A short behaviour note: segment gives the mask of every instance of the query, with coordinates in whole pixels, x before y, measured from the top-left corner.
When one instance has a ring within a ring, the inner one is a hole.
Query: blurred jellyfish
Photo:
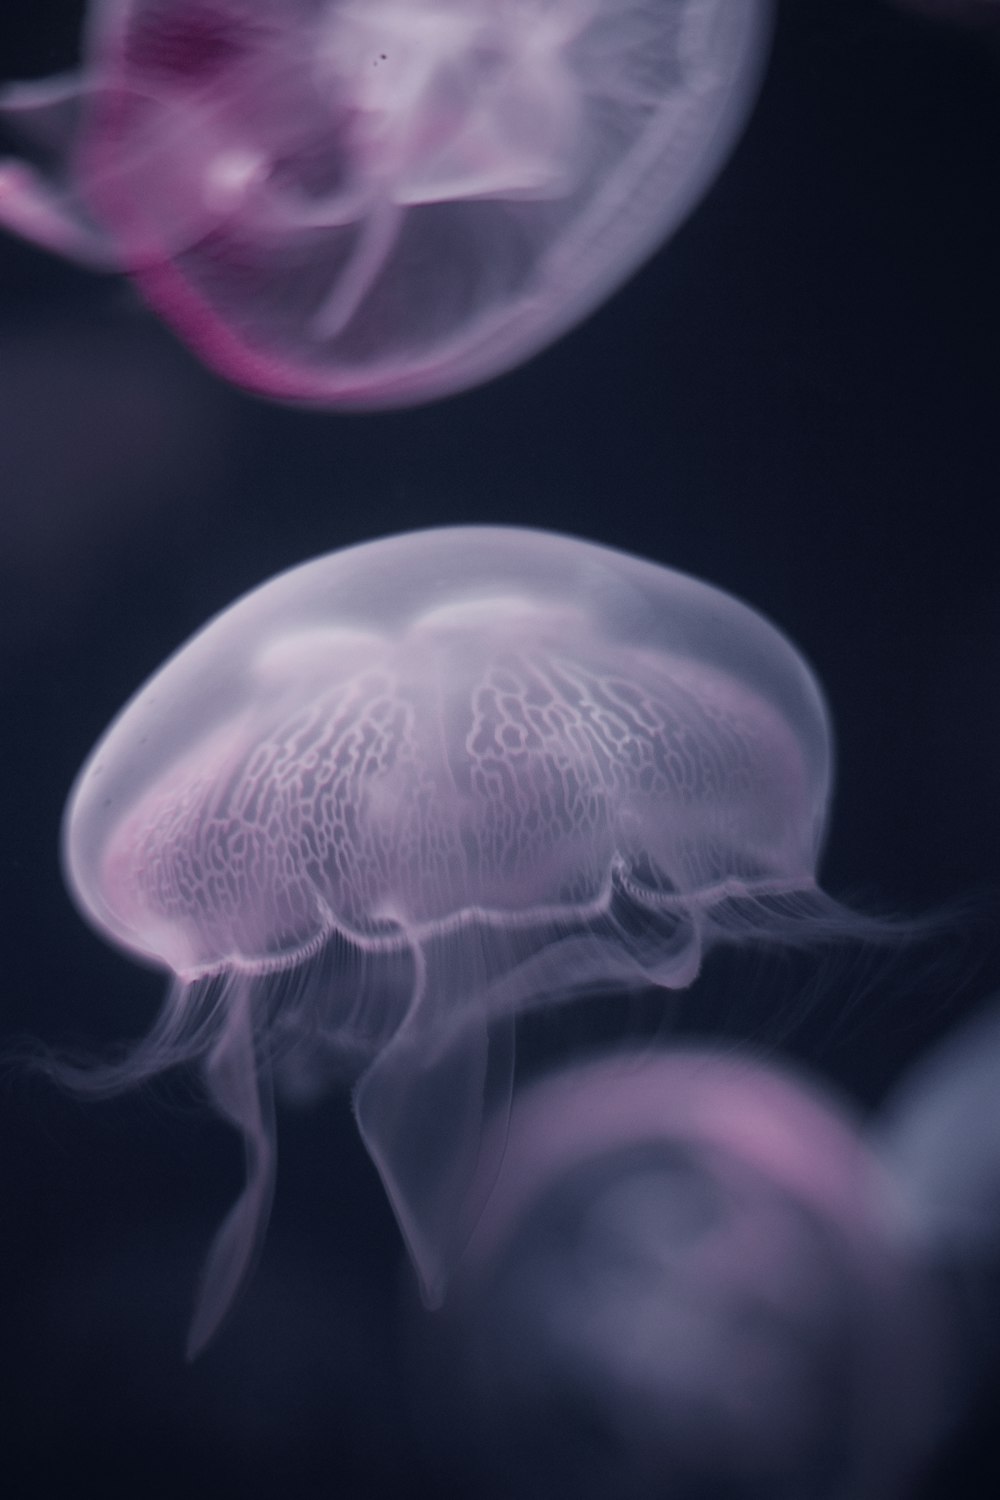
[[[1000,1009],[994,1006],[949,1036],[906,1076],[884,1107],[882,1121],[882,1150],[905,1190],[909,1230],[930,1252],[990,1257],[1000,1266]]]
[[[270,396],[338,406],[404,406],[473,385],[523,360],[585,316],[667,237],[715,176],[747,114],[762,61],[771,0],[453,0],[104,0],[93,5],[82,74],[9,87],[0,100],[6,119],[40,148],[42,168],[0,161],[0,224],[63,254],[130,273],[149,302],[209,364],[234,381]]]
[[[986,1373],[1000,1375],[1000,1007],[995,1003],[951,1034],[905,1076],[882,1109],[877,1140],[882,1155],[900,1187],[902,1209],[901,1230],[903,1242],[935,1269],[952,1290],[964,1335],[968,1370],[972,1380]]]
[[[401,535],[329,555],[275,578],[217,617],[150,680],[107,732],[80,774],[65,817],[66,877],[85,915],[114,943],[175,975],[168,1003],[153,1036],[121,1067],[96,1073],[93,1087],[124,1085],[185,1059],[202,1059],[215,1106],[246,1135],[249,1181],[211,1256],[193,1341],[207,1338],[231,1298],[266,1217],[272,1173],[271,1062],[293,1090],[321,1089],[336,1076],[357,1078],[357,1122],[388,1192],[430,1303],[439,1300],[470,1216],[469,1181],[489,1178],[479,1158],[483,1108],[503,1108],[510,1092],[512,1017],[585,991],[688,986],[708,945],[724,939],[805,942],[865,925],[818,890],[814,877],[831,780],[829,730],[819,686],[791,644],[746,605],[696,580],[608,549],[544,532],[472,527]]]
[[[425,1421],[446,1410],[466,1449],[459,1463],[482,1469],[487,1496],[718,1500],[887,1500],[922,1462],[940,1434],[948,1406],[950,1345],[931,1286],[896,1246],[894,1189],[851,1120],[814,1089],[744,1057],[692,1050],[625,1055],[580,1066],[538,1083],[515,1098],[500,1175],[462,1261],[444,1320],[421,1326]]]

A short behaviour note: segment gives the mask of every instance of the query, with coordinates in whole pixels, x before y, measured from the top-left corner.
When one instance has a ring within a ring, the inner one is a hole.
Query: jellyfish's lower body
[[[498,1168],[502,1145],[492,1166],[484,1159],[484,1120],[504,1116],[509,1107],[514,1073],[514,1017],[499,1017],[490,1025],[480,996],[471,996],[460,1019],[448,1024],[433,1014],[440,1004],[441,990],[428,994],[426,986],[435,973],[425,950],[417,948],[417,982],[412,1009],[398,1032],[366,1071],[355,1092],[354,1105],[360,1134],[383,1182],[420,1283],[422,1297],[429,1308],[441,1305],[451,1273]]]
[[[405,1019],[362,1076],[355,1092],[355,1111],[362,1138],[380,1174],[417,1273],[426,1306],[440,1306],[450,1278],[491,1191],[503,1156],[504,1140],[495,1123],[507,1116],[513,1091],[516,1019],[524,1012],[599,990],[611,1005],[636,986],[678,989],[688,986],[698,974],[702,949],[699,923],[687,912],[628,919],[622,911],[606,905],[598,919],[572,914],[517,923],[493,913],[473,913],[435,933],[409,933],[414,988]]]
[[[597,918],[576,912],[518,923],[494,913],[469,913],[435,931],[398,929],[382,943],[351,944],[336,934],[305,971],[232,971],[174,991],[158,1032],[143,1046],[146,1063],[132,1061],[135,1075],[153,1072],[186,1055],[200,1057],[211,1106],[243,1136],[246,1185],[212,1241],[187,1345],[192,1358],[210,1342],[249,1275],[268,1223],[275,1169],[272,1071],[324,1092],[330,1072],[361,1072],[353,1097],[358,1127],[392,1206],[428,1308],[441,1305],[454,1269],[491,1193],[505,1150],[503,1127],[513,1092],[516,1020],[524,1012],[599,989],[612,1005],[637,986],[684,989],[697,976],[702,952],[700,925],[688,912],[641,913],[611,901]]]
[[[222,1027],[205,1061],[204,1074],[210,1099],[216,1111],[240,1131],[244,1144],[246,1167],[245,1187],[215,1236],[203,1270],[198,1298],[187,1341],[187,1357],[195,1358],[213,1337],[251,1271],[268,1222],[273,1192],[275,1164],[275,1136],[270,1066],[257,1060],[250,983],[237,980],[235,993],[231,994]]]
[[[891,945],[920,934],[924,925],[863,917],[838,904],[810,880],[728,881],[688,895],[647,888],[617,862],[592,901],[519,913],[471,909],[444,923],[414,927],[397,918],[397,950],[410,954],[407,999],[397,996],[398,1027],[379,1044],[355,1091],[355,1109],[361,1135],[383,1181],[429,1307],[439,1306],[467,1241],[489,1199],[506,1147],[496,1121],[506,1118],[513,1089],[515,1023],[525,1012],[553,1008],[588,993],[604,996],[610,1008],[638,989],[685,990],[697,979],[705,950],[717,943],[805,948],[828,942],[853,941]]]
[[[65,1085],[91,1095],[120,1092],[180,1064],[200,1065],[213,1109],[242,1134],[247,1182],[211,1246],[189,1339],[192,1356],[210,1341],[249,1274],[267,1223],[274,1176],[273,1074],[283,1093],[303,1099],[353,1084],[357,1124],[399,1223],[427,1305],[437,1306],[492,1193],[506,1147],[503,1129],[513,1091],[515,1026],[527,1012],[554,1009],[589,992],[611,1011],[635,990],[685,990],[698,976],[704,950],[716,943],[800,946],[847,938],[892,942],[913,935],[913,926],[857,918],[811,885],[725,885],[693,895],[655,893],[615,867],[591,900],[527,911],[470,908],[438,923],[414,924],[386,912],[369,935],[330,930],[307,949],[232,963],[218,972],[174,981],[161,1016],[147,1038],[119,1062],[89,1067],[57,1062],[49,1069]]]

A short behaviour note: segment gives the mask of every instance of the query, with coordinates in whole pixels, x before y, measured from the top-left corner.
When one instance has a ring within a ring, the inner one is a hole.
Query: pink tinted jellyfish
[[[355,407],[406,405],[474,385],[528,357],[582,318],[669,235],[716,173],[749,109],[768,28],[768,0],[362,0],[101,0],[93,5],[82,75],[10,87],[0,101],[9,122],[40,144],[56,172],[38,172],[15,160],[0,163],[0,224],[61,253],[128,272],[150,303],[209,364],[235,382],[276,398]]]
[[[804,941],[855,922],[816,887],[815,869],[829,791],[830,751],[826,712],[813,675],[787,640],[744,604],[696,580],[612,550],[544,532],[472,527],[400,535],[331,554],[281,575],[228,608],[164,665],[121,713],[82,769],[65,816],[64,855],[68,882],[84,914],[115,944],[173,974],[168,1003],[152,1035],[123,1067],[95,1075],[95,1087],[126,1084],[183,1059],[201,1059],[213,1102],[247,1139],[248,1185],[213,1248],[192,1340],[203,1343],[231,1301],[266,1218],[272,1174],[271,1071],[300,1091],[353,1072],[358,1125],[391,1199],[429,1302],[440,1300],[471,1212],[467,1186],[479,1172],[483,1108],[502,1108],[510,1087],[509,1024],[518,1013],[584,991],[689,985],[710,942],[750,939]]]
[[[897,1243],[897,1190],[849,1114],[814,1088],[748,1057],[693,1048],[625,1054],[570,1068],[517,1094],[510,1114],[496,1123],[506,1143],[501,1171],[457,1272],[444,1322],[421,1327],[428,1421],[461,1433],[471,1467],[486,1466],[500,1495],[573,1495],[576,1500],[783,1496],[791,1500],[876,1500],[899,1494],[932,1450],[950,1414],[951,1349],[948,1325],[928,1278]]]
[[[994,1411],[1000,1383],[1000,997],[993,996],[988,1005],[953,1029],[903,1076],[881,1109],[876,1139],[882,1155],[899,1186],[902,1203],[900,1239],[909,1252],[932,1267],[950,1300],[960,1354],[961,1380],[956,1382],[957,1400],[973,1411]]]

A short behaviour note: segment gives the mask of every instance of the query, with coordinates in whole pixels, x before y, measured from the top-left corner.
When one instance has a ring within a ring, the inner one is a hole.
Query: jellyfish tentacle
[[[386,200],[375,208],[360,228],[357,243],[346,268],[313,318],[313,333],[317,338],[330,339],[342,332],[359,307],[384,266],[396,238],[402,214],[400,208]]]
[[[214,1237],[203,1271],[198,1298],[188,1337],[187,1357],[194,1360],[211,1341],[248,1279],[267,1226],[273,1194],[275,1171],[275,1136],[270,1064],[256,1054],[250,983],[245,976],[237,976],[224,1025],[206,1061],[204,1071],[208,1093],[215,1109],[241,1132],[244,1144],[246,1177],[244,1188]]]
[[[76,132],[79,107],[88,89],[79,73],[71,71],[28,82],[12,83],[0,88],[0,117],[37,145],[62,152],[68,151]]]

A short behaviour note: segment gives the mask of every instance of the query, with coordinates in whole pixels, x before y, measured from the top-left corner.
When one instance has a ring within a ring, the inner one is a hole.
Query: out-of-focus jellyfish
[[[947,1037],[901,1081],[882,1109],[877,1139],[883,1157],[900,1187],[902,1210],[901,1232],[904,1243],[936,1270],[953,1293],[964,1336],[970,1382],[986,1374],[1000,1377],[1000,1008],[996,1002]]]
[[[403,406],[473,385],[528,357],[587,314],[673,230],[714,176],[749,110],[769,26],[769,0],[361,0],[105,0],[92,6],[82,74],[9,87],[0,100],[5,118],[39,143],[46,165],[41,171],[15,159],[0,163],[0,223],[52,250],[130,273],[149,302],[209,364],[238,383],[277,398],[340,406]]]
[[[995,1005],[952,1034],[906,1075],[882,1110],[882,1150],[904,1188],[909,1232],[931,1253],[991,1257],[1000,1269],[1000,1007]]]
[[[502,1107],[510,1089],[510,1025],[518,1013],[586,991],[688,986],[713,941],[800,941],[857,930],[856,919],[817,889],[815,873],[830,785],[829,726],[818,684],[792,645],[750,608],[704,583],[615,551],[545,532],[473,527],[405,534],[331,554],[277,577],[220,614],[145,685],[108,731],[82,770],[65,815],[66,877],[85,915],[116,944],[175,975],[168,1003],[152,1036],[121,1068],[96,1074],[94,1087],[126,1084],[186,1058],[203,1059],[212,1099],[248,1141],[248,1184],[212,1254],[193,1340],[208,1336],[240,1280],[267,1211],[271,1177],[270,1065],[301,1089],[353,1072],[357,1117],[431,1302],[439,1299],[473,1207],[465,1194],[479,1162],[483,1107]]]
[[[894,1186],[848,1115],[814,1088],[745,1057],[693,1049],[630,1054],[577,1066],[518,1094],[503,1130],[507,1147],[496,1185],[456,1274],[444,1320],[418,1327],[420,1413],[433,1430],[436,1412],[448,1411],[450,1433],[461,1433],[458,1465],[496,1496],[699,1500],[708,1495],[735,1500],[886,1500],[921,1466],[948,1420],[951,1347],[939,1304],[920,1267],[898,1250]]]

